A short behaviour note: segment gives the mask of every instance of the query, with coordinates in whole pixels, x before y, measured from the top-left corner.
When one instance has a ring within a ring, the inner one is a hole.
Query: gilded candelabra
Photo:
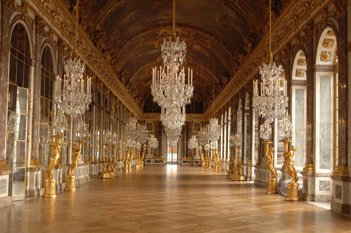
[[[117,156],[116,143],[114,143],[111,145],[112,149],[113,155],[110,165],[110,169],[109,169],[112,176],[112,177],[116,177],[118,176],[117,163]]]
[[[243,175],[243,165],[241,157],[241,146],[239,143],[237,146],[237,161],[234,166],[234,170],[233,172],[234,174],[232,180],[235,181],[244,181],[245,179],[245,177]]]
[[[277,193],[277,172],[274,166],[274,150],[272,146],[270,145],[273,143],[268,140],[264,140],[263,144],[264,144],[265,155],[266,163],[266,167],[269,172],[268,189],[268,193],[271,194]]]
[[[51,140],[50,141],[51,154],[50,159],[47,170],[45,174],[45,178],[44,197],[47,198],[55,198],[56,196],[56,182],[54,178],[53,177],[53,170],[58,163],[59,160],[61,156],[62,136],[61,132],[55,136],[52,136]]]
[[[103,158],[103,162],[102,160],[103,166],[103,171],[101,175],[101,178],[104,179],[111,179],[112,177],[111,173],[110,172],[111,160],[109,154],[110,156],[110,146],[109,144],[105,144],[104,146],[105,152],[105,156]]]
[[[131,161],[133,156],[133,152],[132,148],[128,147],[130,148],[127,148],[126,153],[124,164],[125,164],[125,173],[130,173],[131,171]]]
[[[68,191],[74,191],[76,190],[75,177],[74,172],[77,167],[79,160],[81,156],[82,146],[83,140],[81,139],[77,139],[75,143],[73,145],[72,152],[72,156],[71,163],[68,168],[67,172],[66,181],[66,186],[65,190]]]
[[[226,179],[233,179],[234,173],[235,161],[235,157],[234,150],[235,152],[235,147],[233,144],[230,149],[231,153],[229,154],[231,154],[229,162],[229,168]]]
[[[222,168],[221,164],[222,162],[220,158],[220,153],[219,155],[218,149],[214,149],[213,156],[213,157],[215,164],[215,172],[219,174],[221,173],[221,166]]]
[[[298,178],[296,170],[294,164],[294,155],[296,150],[295,146],[291,145],[289,149],[289,144],[291,144],[291,140],[287,137],[283,139],[284,147],[284,168],[289,174],[291,178],[291,181],[288,185],[287,196],[286,200],[291,201],[296,201],[299,199],[298,192]]]

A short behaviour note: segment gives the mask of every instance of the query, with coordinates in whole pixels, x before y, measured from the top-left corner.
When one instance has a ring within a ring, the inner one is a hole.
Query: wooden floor
[[[251,183],[239,183],[227,181],[223,175],[219,176],[207,171],[203,171],[199,168],[170,165],[162,167],[146,167],[143,172],[134,172],[128,176],[122,175],[113,180],[93,180],[79,188],[74,194],[66,192],[58,195],[56,199],[34,199],[16,203],[11,207],[0,209],[0,233],[13,232],[53,232],[62,233],[119,232],[123,233],[132,232],[163,232],[167,233],[176,232],[219,232],[345,232],[351,232],[351,219],[335,214],[328,210],[303,202],[286,202],[282,196],[276,195],[267,195],[265,189],[256,187]]]

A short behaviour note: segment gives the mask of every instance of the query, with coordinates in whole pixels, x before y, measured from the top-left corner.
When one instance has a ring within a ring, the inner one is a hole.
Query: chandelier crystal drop
[[[150,134],[148,138],[148,143],[150,147],[150,148],[154,149],[158,148],[158,144],[159,144],[157,139],[154,134]]]
[[[175,108],[171,108],[165,109],[164,107],[161,111],[161,116],[160,116],[163,126],[170,129],[177,129],[182,127],[185,123],[186,118],[185,109],[184,107],[180,108],[173,107]]]
[[[53,129],[57,132],[63,133],[65,131],[63,130],[69,129],[69,125],[65,115],[64,114],[63,112],[59,107],[56,112],[56,114],[53,119]]]
[[[74,59],[70,58],[64,62],[64,69],[65,73],[63,77],[57,76],[55,83],[55,101],[61,110],[66,114],[72,116],[82,115],[88,108],[90,103],[92,99],[91,86],[91,77],[84,77],[85,69],[85,65],[83,61],[79,58]]]
[[[207,126],[207,137],[210,141],[214,142],[218,140],[220,135],[220,125],[218,123],[218,119],[216,118],[212,118],[209,120],[209,124]]]

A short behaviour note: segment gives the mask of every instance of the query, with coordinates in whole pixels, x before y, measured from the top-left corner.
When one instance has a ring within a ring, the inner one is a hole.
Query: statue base
[[[65,190],[68,191],[74,191],[76,190],[75,177],[76,176],[67,176],[66,179],[66,185]]]
[[[108,172],[104,172],[103,174],[102,172],[101,179],[112,179],[112,177],[110,173]]]
[[[299,200],[298,191],[298,184],[296,183],[292,182],[288,184],[287,192],[287,196],[286,200],[289,201],[297,201]]]
[[[232,181],[245,181],[245,177],[240,175],[233,175]]]
[[[277,192],[277,179],[275,178],[269,178],[268,187],[268,194],[276,194]]]
[[[56,196],[56,183],[55,179],[46,179],[45,182],[44,194],[43,197],[46,198],[55,198]]]

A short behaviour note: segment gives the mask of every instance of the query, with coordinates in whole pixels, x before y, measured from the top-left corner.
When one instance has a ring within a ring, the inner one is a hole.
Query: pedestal
[[[268,194],[276,194],[277,192],[277,179],[275,178],[269,178],[268,185]]]
[[[233,176],[232,180],[235,181],[245,181],[245,177],[243,176],[237,175],[233,175]]]
[[[75,177],[76,176],[67,176],[66,179],[66,185],[65,190],[68,191],[74,191],[76,190]]]
[[[55,198],[56,196],[56,183],[55,179],[47,179],[49,180],[45,180],[45,186],[44,193],[43,197],[46,198]]]
[[[286,200],[289,201],[297,201],[299,200],[298,191],[298,184],[293,182],[290,182],[287,187],[287,196]]]
[[[104,179],[112,179],[112,177],[110,173],[106,172],[104,172],[103,174],[102,172],[101,178]]]

